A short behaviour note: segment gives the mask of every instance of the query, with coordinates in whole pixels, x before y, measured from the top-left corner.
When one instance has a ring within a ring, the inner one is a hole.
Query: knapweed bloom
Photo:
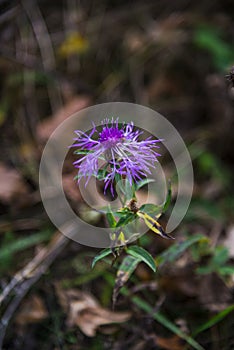
[[[159,148],[158,143],[160,140],[149,137],[144,140],[139,140],[139,136],[144,133],[139,130],[135,130],[133,122],[129,123],[119,123],[118,119],[114,120],[105,119],[102,123],[102,128],[99,132],[94,124],[92,131],[88,134],[79,130],[74,131],[78,137],[74,139],[75,143],[70,147],[77,147],[79,151],[85,155],[73,163],[75,167],[79,169],[78,177],[79,181],[83,177],[87,177],[86,186],[92,175],[97,177],[99,169],[104,166],[106,171],[104,179],[104,194],[109,186],[114,196],[114,180],[118,175],[128,180],[131,184],[140,180],[151,173],[150,168],[155,167],[159,155],[154,148]]]

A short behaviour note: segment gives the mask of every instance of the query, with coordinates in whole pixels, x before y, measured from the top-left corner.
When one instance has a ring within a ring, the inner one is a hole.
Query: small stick
[[[65,247],[68,243],[70,241],[65,235],[61,235],[60,231],[56,231],[49,245],[41,250],[33,259],[33,260],[29,263],[21,270],[15,275],[11,281],[2,292],[0,301],[3,302],[13,289],[15,293],[15,295],[9,304],[4,313],[1,319],[0,324],[0,349],[2,349],[3,342],[5,337],[6,330],[11,319],[14,313],[22,300],[29,290],[39,279]],[[62,231],[67,230],[66,231],[71,233],[69,236],[73,235],[75,231],[74,223],[67,223]]]

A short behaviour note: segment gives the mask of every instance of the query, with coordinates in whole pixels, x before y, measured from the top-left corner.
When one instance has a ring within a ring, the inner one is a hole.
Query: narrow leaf
[[[97,176],[97,179],[101,181],[105,179],[107,175],[108,171],[107,173],[106,167],[103,169],[99,169],[96,178]]]
[[[105,248],[107,249],[102,250],[99,254],[95,256],[92,262],[92,269],[98,261],[111,254],[112,252],[113,251],[109,248]]]
[[[227,248],[223,246],[217,246],[215,249],[214,256],[212,257],[212,261],[211,261],[213,265],[219,266],[223,265],[228,261],[229,257],[229,252]]]
[[[231,305],[217,314],[213,317],[207,322],[200,326],[193,332],[193,336],[195,336],[207,329],[211,328],[214,325],[219,322],[230,313],[233,311],[234,311],[234,305]]]
[[[137,183],[135,186],[136,191],[137,191],[141,188],[149,183],[154,182],[156,181],[154,179],[146,178],[138,182]]]
[[[92,151],[90,150],[78,150],[80,149],[76,150],[72,153],[80,155],[86,155],[90,153],[92,153]]]
[[[128,179],[126,179],[124,184],[125,186],[124,185],[125,189],[124,189],[125,191],[124,193],[125,197],[125,201],[128,201],[135,197],[135,189],[133,185],[131,185]]]
[[[109,228],[114,228],[116,225],[116,220],[114,216],[112,211],[108,211],[110,212],[106,213],[106,217],[109,225],[111,227]]]
[[[127,253],[135,257],[140,259],[141,261],[145,263],[155,272],[156,272],[156,268],[155,263],[153,258],[146,250],[141,247],[134,245],[135,246],[131,246],[127,249]]]
[[[167,197],[162,210],[163,213],[166,212],[166,211],[168,208],[171,202],[172,193],[171,184],[169,181],[168,186],[168,190]]]
[[[234,266],[228,265],[223,266],[218,268],[218,273],[221,275],[233,275],[234,273]]]
[[[116,225],[116,228],[121,227],[126,225],[135,219],[135,215],[132,213],[128,213],[127,215],[123,214],[125,215],[121,217]]]
[[[144,311],[150,315],[158,322],[171,331],[183,339],[195,349],[198,350],[205,350],[198,342],[191,337],[180,330],[174,323],[169,320],[168,320],[166,316],[159,312],[152,312],[154,308],[149,304],[145,301],[139,297],[135,296],[132,296],[126,286],[125,286],[121,289],[120,293],[125,296],[131,297],[131,302],[132,302],[140,309]],[[105,279],[109,284],[113,286],[113,276],[107,272],[104,276]]]
[[[148,313],[148,314],[152,315],[152,317],[166,328],[170,330],[181,338],[187,341],[194,349],[199,350],[205,350],[204,348],[191,337],[184,333],[173,323],[169,320],[162,314],[158,312],[152,312],[153,309],[152,306],[140,298],[135,296],[131,298],[131,301],[141,309]]]
[[[157,257],[156,262],[157,265],[161,265],[166,262],[172,262],[176,260],[184,251],[192,245],[196,243],[207,239],[208,238],[203,235],[199,234],[196,235],[186,239],[184,242],[179,242],[171,246],[161,254]]]
[[[0,259],[4,259],[12,254],[19,252],[36,245],[44,241],[48,241],[52,234],[48,231],[42,231],[42,232],[22,238],[16,240],[16,241],[6,245],[1,248],[0,253]]]
[[[142,212],[147,213],[149,215],[154,216],[158,214],[162,211],[162,208],[161,207],[154,204],[148,203],[149,204],[145,204],[141,206],[139,210]]]
[[[115,304],[120,290],[123,286],[129,279],[132,274],[141,260],[138,258],[134,257],[130,255],[127,255],[123,260],[117,272],[117,274],[114,287],[112,301],[113,299],[113,307]]]

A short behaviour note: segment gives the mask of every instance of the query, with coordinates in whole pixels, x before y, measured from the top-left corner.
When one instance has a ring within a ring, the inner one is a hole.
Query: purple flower
[[[106,119],[102,122],[102,129],[99,133],[93,123],[93,128],[89,135],[87,133],[77,130],[75,132],[78,137],[74,139],[75,143],[70,147],[78,147],[78,153],[85,153],[82,157],[73,163],[75,167],[79,169],[79,173],[78,178],[87,177],[86,186],[92,175],[97,177],[99,168],[104,165],[106,170],[104,191],[105,192],[109,185],[113,196],[114,192],[113,186],[116,174],[128,179],[130,183],[139,181],[148,174],[151,174],[150,168],[155,166],[159,155],[154,149],[160,147],[156,144],[162,140],[155,140],[150,137],[140,142],[139,137],[143,132],[139,130],[134,131],[134,126],[133,122],[125,124],[125,123],[119,124],[118,119],[114,120],[112,117],[112,120]],[[98,137],[93,138],[96,134]]]

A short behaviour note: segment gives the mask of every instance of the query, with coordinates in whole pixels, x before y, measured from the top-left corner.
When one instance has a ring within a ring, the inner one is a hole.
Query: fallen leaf
[[[9,204],[16,200],[17,200],[17,204],[23,203],[25,199],[25,195],[28,194],[29,191],[26,185],[20,175],[18,171],[15,169],[8,167],[2,163],[0,163],[0,201],[1,201],[5,204]]]
[[[56,291],[61,305],[67,315],[67,326],[69,327],[78,326],[82,331],[86,335],[90,337],[94,337],[98,328],[102,325],[106,325],[114,323],[122,323],[128,321],[131,316],[130,312],[114,312],[100,306],[97,300],[90,294],[86,292],[82,292],[77,289],[62,290],[57,284],[56,286]]]
[[[40,322],[42,320],[48,317],[48,312],[45,307],[43,300],[37,295],[32,295],[30,298],[26,299],[16,316],[15,321],[18,325],[23,325]]]
[[[65,105],[57,111],[54,115],[49,117],[44,121],[39,124],[37,128],[37,136],[40,142],[45,142],[59,125],[73,114],[89,106],[91,102],[91,101],[90,97],[86,96],[76,96]]]
[[[157,336],[155,336],[155,341],[157,346],[159,346],[163,349],[168,350],[184,350],[185,348],[185,346],[183,342],[178,336],[175,335],[169,338],[165,338]]]

